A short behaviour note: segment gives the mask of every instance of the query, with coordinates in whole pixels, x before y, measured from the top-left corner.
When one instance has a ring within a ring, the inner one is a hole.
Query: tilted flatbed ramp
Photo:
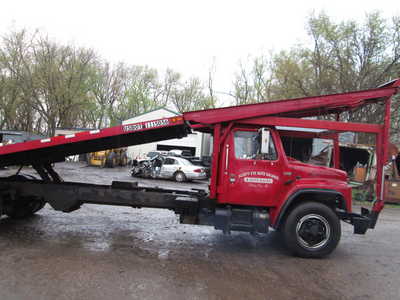
[[[18,218],[31,214],[43,207],[44,203],[49,203],[55,210],[70,212],[80,208],[81,204],[121,205],[135,207],[147,207],[171,209],[179,214],[192,216],[197,212],[199,201],[205,197],[204,191],[198,190],[181,190],[139,186],[137,182],[119,182],[115,181],[110,185],[103,185],[75,182],[64,182],[51,165],[52,162],[62,161],[66,156],[140,144],[169,139],[183,137],[190,133],[190,128],[184,121],[182,116],[173,117],[122,125],[104,129],[88,131],[64,136],[59,136],[26,142],[0,146],[0,166],[15,165],[32,165],[42,179],[36,179],[31,176],[18,173],[8,177],[0,178],[0,217],[2,213]],[[15,199],[24,202],[18,206],[9,207],[10,203],[16,203]]]
[[[59,136],[20,143],[5,145],[0,145],[0,166],[40,164],[61,161],[67,156],[133,145],[142,144],[174,138],[185,137],[190,130],[184,122],[182,117],[178,116],[177,117],[167,118],[131,124],[122,125],[104,129],[81,132],[74,134],[63,136]]]

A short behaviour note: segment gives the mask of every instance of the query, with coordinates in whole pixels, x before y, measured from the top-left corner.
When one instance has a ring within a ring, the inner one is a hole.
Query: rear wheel
[[[329,207],[320,203],[312,202],[308,202],[295,207],[289,214],[284,224],[283,231],[284,238],[287,246],[292,253],[300,257],[313,258],[323,257],[330,254],[338,245],[341,235],[340,220],[333,210]]]
[[[187,179],[184,173],[179,171],[175,173],[174,176],[175,181],[179,182],[183,182],[187,180]]]
[[[44,207],[45,203],[44,201],[35,197],[21,197],[17,199],[16,199],[7,205],[7,207],[5,213],[8,217],[16,219],[22,219],[27,218],[31,216]]]
[[[33,196],[24,196],[13,198],[9,195],[5,195],[3,199],[5,205],[4,214],[11,218],[20,219],[28,218],[38,211],[44,207],[45,203],[43,199]],[[36,178],[30,175],[25,175],[13,175],[7,178],[11,180],[20,181],[26,181],[35,180]]]

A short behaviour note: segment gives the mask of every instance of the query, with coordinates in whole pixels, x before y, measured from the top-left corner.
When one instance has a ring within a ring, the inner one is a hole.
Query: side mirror
[[[271,136],[270,135],[270,130],[266,128],[262,128],[260,129],[261,143],[261,154],[269,154],[269,145]]]

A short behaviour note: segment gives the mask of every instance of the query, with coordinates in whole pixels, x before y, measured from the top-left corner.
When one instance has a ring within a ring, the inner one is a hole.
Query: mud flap
[[[373,229],[374,229],[377,222],[379,216],[379,212],[372,211],[369,215],[370,221],[370,228]]]
[[[370,228],[370,219],[362,216],[359,217],[357,216],[352,218],[354,219],[352,220],[354,229],[354,234],[365,234],[368,229],[369,228]]]

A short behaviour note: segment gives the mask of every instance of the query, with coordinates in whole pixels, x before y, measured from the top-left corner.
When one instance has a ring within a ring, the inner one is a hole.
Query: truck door
[[[269,137],[267,154],[261,154],[261,146],[264,141],[260,141],[260,135],[257,130],[247,129],[237,129],[232,131],[230,141],[226,146],[225,159],[225,167],[227,171],[225,173],[225,191],[223,199],[224,202],[233,204],[265,206],[274,205],[279,199],[281,193],[284,186],[283,169],[285,165],[283,154],[278,152],[276,147],[279,136],[275,131],[268,129]],[[264,144],[263,149],[266,148]]]

